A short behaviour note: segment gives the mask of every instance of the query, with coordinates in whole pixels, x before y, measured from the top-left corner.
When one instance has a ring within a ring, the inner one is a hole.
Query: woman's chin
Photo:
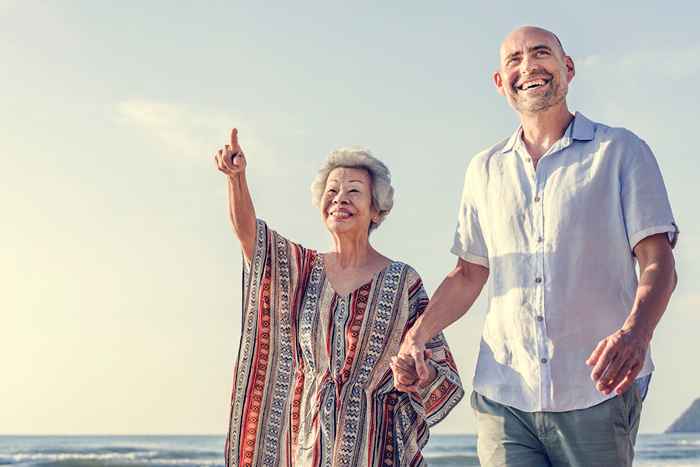
[[[356,220],[351,218],[352,219],[331,219],[326,222],[326,226],[329,232],[336,234],[345,234],[355,232],[355,231],[360,232],[363,228]],[[365,226],[364,231],[367,233],[369,226]]]

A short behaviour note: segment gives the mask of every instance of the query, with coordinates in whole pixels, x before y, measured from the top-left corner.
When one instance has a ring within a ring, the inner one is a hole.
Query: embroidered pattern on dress
[[[226,454],[226,465],[234,467],[239,465],[239,440],[241,427],[240,423],[244,404],[244,398],[249,378],[248,368],[250,368],[250,363],[254,346],[255,328],[257,324],[257,298],[261,278],[256,274],[261,271],[264,257],[266,253],[267,237],[266,225],[262,221],[257,221],[255,254],[252,260],[249,275],[248,293],[244,295],[246,301],[243,322],[242,336],[239,351],[239,362],[235,378],[235,387],[233,392],[228,443],[228,448]]]
[[[346,410],[342,438],[338,449],[337,466],[348,466],[358,463],[357,455],[361,445],[357,441],[360,434],[360,427],[366,407],[364,388],[368,381],[373,368],[384,348],[385,340],[389,337],[386,332],[398,297],[398,287],[404,268],[403,263],[393,262],[384,274],[383,281],[379,289],[382,293],[380,302],[376,305],[376,312],[368,318],[372,320],[368,325],[369,339],[362,363],[357,374],[357,381],[350,387],[350,395],[345,401]]]
[[[277,467],[279,463],[279,444],[283,429],[283,419],[290,390],[292,369],[291,328],[289,302],[290,274],[287,242],[281,237],[276,239],[279,281],[280,287],[280,308],[278,316],[272,319],[280,319],[279,330],[280,334],[278,342],[280,349],[279,364],[277,370],[277,377],[275,382],[269,409],[270,414],[266,428],[266,434],[263,452],[263,465],[271,467]]]

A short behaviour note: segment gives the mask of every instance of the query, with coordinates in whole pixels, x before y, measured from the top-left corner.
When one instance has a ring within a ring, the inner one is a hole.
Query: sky
[[[692,142],[697,135],[700,67],[699,5],[695,2],[608,2],[525,4],[521,2],[292,2],[141,2],[0,0],[0,165],[2,169],[0,247],[0,434],[223,434],[226,429],[233,368],[240,332],[241,254],[227,217],[225,178],[214,168],[213,155],[235,125],[248,160],[249,181],[258,216],[289,238],[308,247],[327,250],[331,241],[310,201],[309,185],[322,161],[333,148],[355,144],[368,147],[391,168],[396,194],[394,210],[372,237],[373,246],[386,255],[413,265],[431,294],[456,261],[450,252],[465,167],[475,153],[511,135],[519,121],[491,82],[501,38],[518,25],[535,24],[557,32],[578,71],[569,91],[569,106],[594,120],[630,129],[647,141],[657,156],[681,232],[676,254],[679,285],[652,342],[657,367],[642,419],[641,432],[662,432],[700,393],[700,374],[697,363],[700,296],[700,225],[697,188],[698,154]],[[446,333],[469,392],[485,309],[484,297]],[[434,433],[472,433],[476,427],[466,398]]]

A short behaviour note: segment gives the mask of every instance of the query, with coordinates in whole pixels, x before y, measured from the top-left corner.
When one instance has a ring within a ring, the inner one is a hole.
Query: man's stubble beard
[[[519,95],[516,89],[511,88],[511,101],[515,110],[520,113],[535,113],[544,111],[559,104],[565,100],[568,89],[561,89],[559,78],[553,76],[549,84],[549,90],[544,94],[534,99],[518,99]]]

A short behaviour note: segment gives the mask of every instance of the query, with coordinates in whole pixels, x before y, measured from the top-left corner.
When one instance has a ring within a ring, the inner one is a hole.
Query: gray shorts
[[[525,412],[492,401],[475,392],[471,396],[471,404],[476,414],[478,434],[477,447],[478,456],[482,467],[510,467],[514,466],[533,467],[624,467],[632,465],[645,387],[634,383],[626,393],[589,408],[564,412]]]

